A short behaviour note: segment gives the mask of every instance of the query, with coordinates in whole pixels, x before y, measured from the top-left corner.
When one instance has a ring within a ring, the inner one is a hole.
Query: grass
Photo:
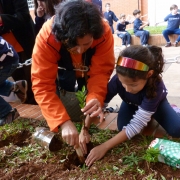
[[[149,31],[151,35],[152,34],[162,34],[162,32],[165,28],[166,30],[166,26],[147,26],[149,27],[145,27],[144,29]],[[131,35],[135,35],[134,34],[133,30],[128,30],[128,31]]]

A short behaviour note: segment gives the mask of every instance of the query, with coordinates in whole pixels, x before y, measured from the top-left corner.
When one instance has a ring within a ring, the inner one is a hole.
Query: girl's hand
[[[40,17],[44,16],[45,12],[45,11],[42,6],[38,6],[37,10],[36,10],[38,18],[39,17]]]
[[[87,102],[85,107],[82,109],[81,109],[82,111],[85,115],[90,114],[90,117],[100,116],[100,121],[104,120],[103,119],[103,115],[101,105],[98,99],[91,99],[91,100]]]
[[[102,158],[103,156],[104,158],[104,156],[108,150],[108,148],[107,150],[103,144],[100,145],[92,149],[89,154],[86,160],[85,161],[86,165],[89,167],[90,166],[96,161]]]
[[[83,154],[87,154],[87,148],[86,144],[89,143],[90,139],[90,135],[87,128],[82,127],[79,137],[79,145],[83,153]]]

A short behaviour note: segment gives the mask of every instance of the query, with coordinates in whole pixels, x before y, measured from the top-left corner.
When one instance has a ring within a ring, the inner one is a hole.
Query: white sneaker
[[[123,50],[124,49],[127,47],[124,45],[121,46]]]
[[[130,47],[130,44],[128,44],[127,47]]]

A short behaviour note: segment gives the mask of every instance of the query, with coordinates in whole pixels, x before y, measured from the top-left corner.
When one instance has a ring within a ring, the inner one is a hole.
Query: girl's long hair
[[[162,75],[164,64],[164,60],[162,52],[162,48],[156,46],[152,46],[144,47],[140,45],[135,45],[128,47],[121,52],[120,55],[120,56],[127,57],[137,60],[144,63],[149,66],[149,70],[153,70],[154,72],[152,76],[148,78],[148,80],[147,77],[147,75],[148,71],[141,71],[128,68],[117,65],[116,68],[116,72],[124,76],[134,79],[134,80],[141,79],[147,79],[147,83],[146,86],[146,96],[150,99],[155,97],[156,95],[156,86],[158,82],[162,80]]]

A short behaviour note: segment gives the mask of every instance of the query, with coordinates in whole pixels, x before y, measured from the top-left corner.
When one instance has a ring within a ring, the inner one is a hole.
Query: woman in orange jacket
[[[108,24],[104,21],[102,16],[96,6],[91,3],[81,0],[76,0],[74,1],[66,1],[60,4],[56,10],[55,16],[53,17],[44,24],[37,36],[32,56],[32,81],[35,98],[41,109],[43,115],[47,121],[51,131],[57,132],[59,127],[62,129],[62,138],[70,145],[75,146],[79,144],[79,138],[77,130],[72,122],[73,120],[69,115],[66,109],[56,92],[57,83],[56,85],[57,72],[58,73],[60,86],[62,90],[73,92],[75,91],[75,84],[78,83],[78,89],[81,89],[85,82],[85,77],[87,77],[87,88],[86,106],[81,110],[85,115],[89,113],[91,118],[100,115],[100,120],[103,118],[101,109],[107,92],[107,84],[114,68],[115,59],[114,58],[114,43],[112,34]],[[84,66],[88,68],[87,76],[85,75],[84,71],[79,70]],[[58,72],[58,65],[62,68]]]

